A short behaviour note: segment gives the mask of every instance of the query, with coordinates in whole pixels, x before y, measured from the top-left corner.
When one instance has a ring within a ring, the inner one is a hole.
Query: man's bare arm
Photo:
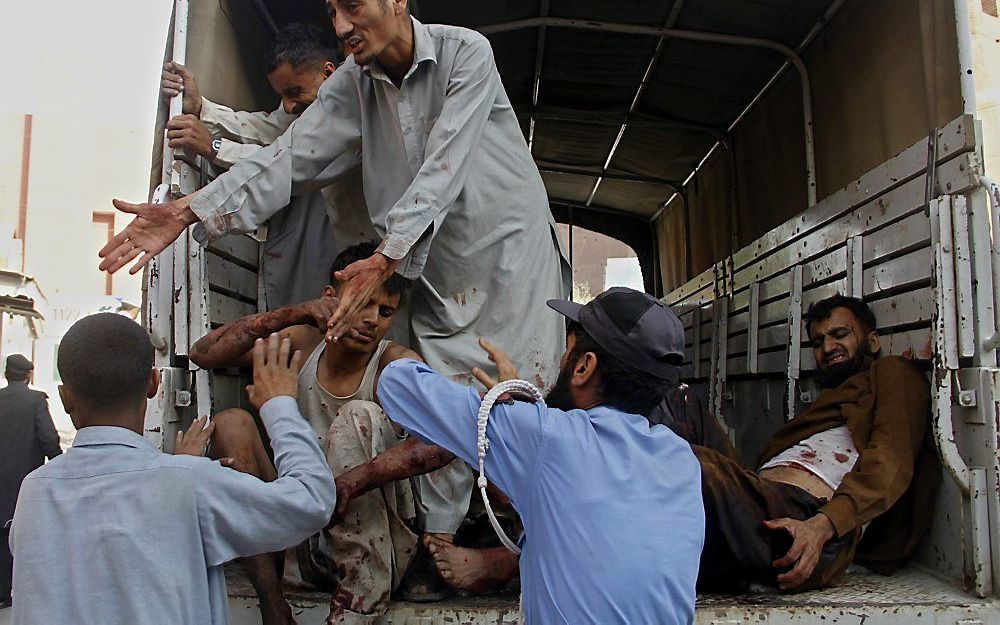
[[[276,310],[248,316],[215,329],[197,341],[189,353],[189,359],[203,369],[246,365],[250,363],[249,356],[257,338],[267,338],[272,333],[284,331],[293,342],[293,348],[306,351],[322,338],[319,332],[305,326],[325,329],[326,320],[338,303],[334,297],[323,297],[317,300],[284,307]],[[304,331],[295,331],[297,326],[301,326]]]
[[[374,459],[350,469],[336,478],[337,502],[333,521],[342,517],[352,499],[390,482],[425,474],[448,465],[456,457],[452,453],[439,446],[427,444],[412,436],[409,440],[377,455]]]

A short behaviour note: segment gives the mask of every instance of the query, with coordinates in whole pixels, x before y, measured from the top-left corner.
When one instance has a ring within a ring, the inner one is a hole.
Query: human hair
[[[830,297],[811,303],[803,318],[807,335],[811,332],[811,324],[828,319],[835,308],[844,308],[849,309],[866,331],[871,332],[877,329],[876,317],[868,305],[858,298],[846,296],[838,293]]]
[[[328,61],[338,64],[343,61],[343,55],[338,45],[333,44],[325,33],[315,25],[303,23],[291,23],[280,29],[265,52],[264,63],[265,73],[270,74],[287,62],[294,69],[308,63],[320,65]]]
[[[330,279],[331,283],[335,282],[334,272],[340,271],[355,262],[369,258],[377,252],[379,242],[371,240],[356,244],[345,249],[337,255],[330,268]],[[389,294],[402,296],[409,288],[412,281],[394,272],[383,284]]]
[[[147,331],[130,318],[114,313],[99,313],[82,318],[71,326],[59,344],[57,356],[57,366],[64,385],[75,397],[88,406],[115,409],[137,402],[146,396],[153,365],[153,348]]]
[[[21,382],[27,380],[30,372],[15,372],[9,369],[5,369],[4,377],[10,382]]]
[[[567,360],[569,367],[588,351],[594,353],[597,359],[597,372],[600,377],[601,387],[601,399],[607,404],[625,412],[646,416],[663,400],[671,387],[670,382],[630,367],[599,345],[580,323],[570,320],[566,330],[575,337],[575,343]]]

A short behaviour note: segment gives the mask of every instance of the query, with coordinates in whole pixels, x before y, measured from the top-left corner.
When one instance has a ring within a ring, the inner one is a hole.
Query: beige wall
[[[72,437],[72,427],[58,400],[54,358],[56,346],[67,328],[81,316],[106,308],[117,308],[114,298],[105,296],[105,277],[98,269],[97,251],[102,244],[107,230],[93,226],[93,212],[112,212],[111,197],[118,197],[137,201],[145,199],[152,134],[150,128],[129,128],[83,116],[33,115],[26,235],[25,273],[34,277],[45,298],[45,319],[40,325],[40,337],[34,346],[35,376],[34,385],[50,394],[50,409],[65,441]],[[13,247],[19,254],[20,244],[12,239],[13,229],[7,222],[16,223],[20,190],[23,115],[0,114],[0,227],[0,254]],[[113,296],[135,304],[140,304],[141,275],[131,276],[124,269],[113,277]],[[13,270],[21,269],[13,254],[2,264]],[[124,227],[130,216],[116,216],[115,231]]]
[[[850,0],[804,54],[812,78],[818,197],[822,199],[925,136],[935,125],[942,125],[961,114],[956,44],[952,0]],[[739,245],[745,245],[806,208],[806,195],[800,82],[794,72],[787,72],[736,129],[734,140],[737,160]],[[698,191],[690,191],[692,210],[691,237],[692,278],[726,255],[731,232],[718,231],[730,227],[728,197],[730,178],[720,154],[698,174]],[[676,239],[664,238],[660,241],[663,266],[683,264],[683,245]],[[684,281],[669,282],[679,272],[663,269],[667,292]],[[661,228],[661,232],[675,237],[678,227]]]

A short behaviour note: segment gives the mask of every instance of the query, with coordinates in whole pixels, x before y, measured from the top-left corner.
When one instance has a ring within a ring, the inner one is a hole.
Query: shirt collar
[[[404,77],[404,81],[411,75],[422,62],[429,61],[437,63],[436,51],[427,26],[418,21],[415,17],[411,16],[414,38],[414,56],[413,63]],[[362,70],[377,78],[389,80],[379,62],[376,59],[366,66],[362,67]]]
[[[73,447],[79,447],[101,445],[119,445],[152,451],[156,451],[155,447],[146,439],[133,431],[122,427],[112,426],[89,426],[78,430],[74,440]]]

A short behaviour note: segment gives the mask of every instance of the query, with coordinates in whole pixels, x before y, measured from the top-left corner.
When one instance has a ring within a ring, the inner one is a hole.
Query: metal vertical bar
[[[989,494],[986,471],[981,468],[971,468],[969,472],[970,527],[972,554],[972,563],[974,590],[977,596],[985,597],[992,593],[993,588],[992,569],[990,561],[990,535],[988,502]]]
[[[952,196],[946,195],[930,201],[932,240],[935,253],[935,267],[937,306],[936,324],[937,345],[938,349],[936,353],[941,364],[945,369],[958,369],[958,341],[956,325],[955,282],[952,223]]]
[[[863,239],[861,235],[857,235],[846,240],[847,266],[847,290],[850,297],[863,298]]]
[[[788,318],[788,329],[787,378],[787,394],[786,419],[790,420],[794,417],[796,404],[796,390],[801,368],[802,316],[802,296],[803,280],[802,265],[797,265],[791,268],[791,285]]]
[[[701,364],[702,358],[701,348],[702,340],[702,309],[700,306],[693,311],[692,319],[693,325],[693,355],[694,377],[698,378],[702,377],[702,368]]]
[[[952,201],[952,226],[955,272],[956,315],[958,326],[958,349],[960,357],[973,357],[976,351],[975,336],[975,318],[973,306],[973,284],[969,226],[969,216],[967,198],[963,195],[956,195]]]
[[[747,364],[747,369],[749,373],[758,373],[759,341],[759,328],[760,286],[759,282],[753,282],[750,287],[750,291],[748,331]]]
[[[714,413],[720,421],[723,421],[722,405],[727,375],[728,329],[728,316],[729,300],[728,296],[723,296],[713,300],[713,349],[712,386],[713,390],[712,401]]]
[[[975,83],[973,74],[974,58],[972,40],[972,30],[969,9],[967,0],[955,0],[954,4],[955,10],[955,21],[960,74],[959,78],[961,95],[963,102],[963,113],[975,115],[977,111]]]

